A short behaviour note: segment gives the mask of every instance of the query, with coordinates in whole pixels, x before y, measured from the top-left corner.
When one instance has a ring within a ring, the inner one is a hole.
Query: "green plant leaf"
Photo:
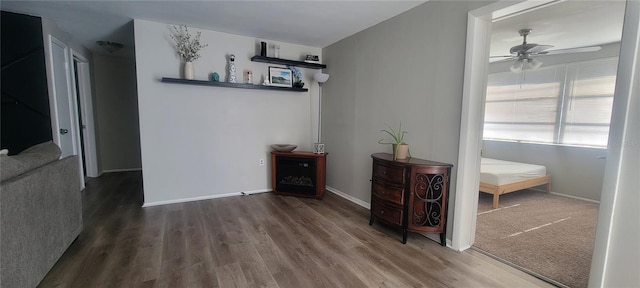
[[[388,130],[384,129],[380,131],[384,132],[391,136],[394,141],[395,142],[386,143],[380,142],[384,139],[379,140],[378,143],[381,144],[405,144],[403,140],[404,139],[404,135],[408,133],[407,131],[402,131],[402,126],[401,122],[400,125],[397,131],[392,127],[386,123],[384,124],[389,128]]]

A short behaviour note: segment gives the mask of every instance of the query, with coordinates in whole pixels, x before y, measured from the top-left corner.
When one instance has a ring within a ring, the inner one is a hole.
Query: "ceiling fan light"
[[[532,69],[538,69],[543,64],[542,62],[535,59],[529,59],[528,64]]]
[[[518,73],[522,71],[523,66],[523,62],[520,60],[518,60],[514,62],[509,69],[510,69],[511,72]]]
[[[121,43],[109,41],[96,41],[97,44],[104,49],[110,53],[112,53],[119,50],[125,46]]]

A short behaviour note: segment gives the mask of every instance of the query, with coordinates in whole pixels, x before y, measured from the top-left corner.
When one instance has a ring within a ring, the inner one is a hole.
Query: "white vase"
[[[194,70],[193,62],[185,62],[184,65],[184,78],[189,80],[193,80],[194,78],[195,73]]]

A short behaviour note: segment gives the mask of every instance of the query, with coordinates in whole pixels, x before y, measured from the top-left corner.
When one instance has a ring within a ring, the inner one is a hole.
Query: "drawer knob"
[[[386,171],[384,171],[381,173],[386,175]]]
[[[384,214],[384,210],[381,210],[380,214]]]

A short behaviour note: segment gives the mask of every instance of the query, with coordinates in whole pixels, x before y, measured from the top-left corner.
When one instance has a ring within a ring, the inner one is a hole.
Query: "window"
[[[488,78],[487,93],[485,108],[484,139],[490,139],[587,146],[606,147],[610,122],[617,65],[617,57],[604,59],[543,67],[536,70],[527,70],[522,73],[505,72],[490,74]]]

